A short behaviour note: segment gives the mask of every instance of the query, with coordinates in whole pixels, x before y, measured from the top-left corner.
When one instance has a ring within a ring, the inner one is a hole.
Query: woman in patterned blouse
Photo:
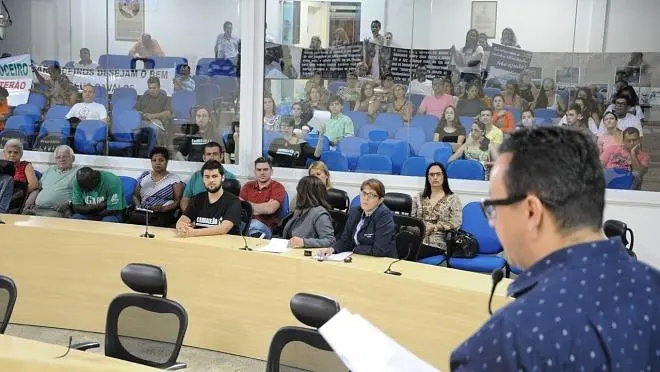
[[[459,228],[462,223],[462,205],[458,196],[451,191],[446,174],[445,167],[440,163],[436,162],[429,165],[426,171],[426,177],[424,191],[418,194],[413,197],[412,212],[412,216],[419,218],[426,224],[426,233],[423,239],[422,245],[417,260],[430,256],[439,254],[438,250],[446,251],[445,235],[445,231]]]

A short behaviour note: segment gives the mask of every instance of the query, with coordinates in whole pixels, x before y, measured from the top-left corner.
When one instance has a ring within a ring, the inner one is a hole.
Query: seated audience
[[[279,219],[279,211],[285,201],[286,192],[283,185],[271,178],[273,169],[270,160],[260,157],[254,161],[255,169],[255,180],[249,182],[243,185],[240,194],[240,199],[250,203],[253,210],[253,218],[250,223],[248,235],[254,237],[259,237],[269,239],[272,237],[272,232],[277,226]]]
[[[535,128],[536,126],[536,119],[534,111],[530,109],[525,109],[527,110],[522,111],[521,117],[521,121],[520,122],[516,124],[516,131],[517,129],[528,128]]]
[[[130,50],[128,54],[132,58],[148,58],[154,56],[166,56],[156,39],[152,39],[151,34],[146,33],[141,36],[141,40],[136,43]]]
[[[381,104],[381,111],[386,111],[388,106],[394,99],[393,89],[394,87],[394,77],[390,73],[386,73],[383,77],[381,83],[379,87],[375,88],[375,92],[380,100]]]
[[[525,70],[520,74],[519,79],[519,85],[518,89],[519,95],[526,103],[526,104],[530,104],[534,102],[535,98],[538,93],[538,89],[532,81],[531,74],[529,70]]]
[[[641,123],[637,117],[629,112],[630,106],[630,100],[629,96],[619,93],[615,96],[614,103],[614,113],[617,115],[618,119],[617,125],[620,130],[624,130],[630,127],[636,128],[640,135],[643,136],[643,131]],[[606,131],[605,130],[603,123],[601,122],[598,133],[601,134]]]
[[[590,124],[593,120],[594,123],[599,123],[601,119],[600,114],[602,111],[596,101],[592,89],[585,87],[581,87],[577,89],[576,97],[574,103],[578,103],[582,106],[584,114],[591,117]],[[579,102],[581,99],[582,103]]]
[[[308,175],[316,177],[320,179],[326,189],[332,188],[329,169],[325,163],[321,161],[315,161],[308,167]]]
[[[635,190],[640,190],[642,184],[643,178],[648,171],[650,157],[648,153],[642,150],[641,139],[640,133],[638,129],[630,126],[623,131],[623,145],[611,146],[606,147],[600,157],[601,162],[605,168],[623,169],[633,173],[633,184],[632,188]]]
[[[72,198],[72,204],[73,212],[72,219],[101,221],[106,222],[122,222],[124,210],[126,207],[121,180],[117,175],[107,171],[98,171],[88,167],[81,167],[76,174],[76,180],[73,185]]]
[[[180,67],[180,72],[178,76],[174,80],[174,88],[177,89],[184,90],[192,92],[195,92],[195,88],[196,86],[195,82],[190,75],[192,70],[188,64],[185,64]]]
[[[566,113],[567,121],[565,127],[583,132],[586,136],[590,138],[595,142],[597,142],[597,138],[595,134],[589,129],[588,125],[588,121],[589,117],[583,116],[581,107],[577,104],[572,104],[569,108]]]
[[[180,178],[175,174],[167,171],[167,167],[169,159],[169,152],[167,148],[161,147],[156,147],[151,150],[150,155],[152,170],[144,172],[137,180],[137,185],[133,195],[133,204],[137,207],[144,209],[152,210],[154,213],[149,216],[149,224],[157,226],[168,227],[174,224],[176,220],[175,213],[179,208],[184,186]],[[128,219],[129,223],[142,225],[146,224],[146,217],[144,212],[134,210],[129,214]]]
[[[485,132],[485,137],[489,139],[493,144],[498,145],[502,143],[503,139],[503,131],[499,128],[493,124],[493,111],[487,108],[480,111],[478,122],[479,121],[484,124]]]
[[[74,68],[87,69],[96,69],[98,68],[98,64],[93,62],[90,51],[88,48],[81,48],[79,52],[80,60],[74,63]]]
[[[281,126],[281,130],[282,136],[273,140],[268,151],[269,156],[273,159],[273,166],[283,167],[306,168],[308,160],[319,160],[323,148],[323,138],[324,132],[322,127],[317,128],[318,136],[317,142],[314,148],[307,142],[306,137],[300,129],[295,130],[293,126],[293,120],[286,118]]]
[[[329,98],[329,109],[332,117],[326,122],[324,132],[326,137],[328,137],[331,146],[335,146],[342,138],[355,135],[354,129],[354,125],[350,117],[347,116],[342,113],[343,101],[340,97],[335,95]]]
[[[453,155],[449,158],[448,162],[451,162],[462,157],[467,160],[475,160],[484,163],[484,165],[490,165],[497,159],[497,149],[495,144],[485,136],[486,130],[486,126],[480,121],[475,121],[472,126],[472,130],[465,143],[459,147]]]
[[[23,153],[23,143],[16,139],[9,139],[4,146],[4,156],[5,160],[14,163],[15,171],[13,178],[13,189],[9,210],[20,210],[23,206],[27,198],[31,193],[39,188],[39,182],[32,164],[30,162],[21,160]]]
[[[454,104],[453,97],[444,93],[444,79],[440,78],[435,78],[432,85],[434,94],[433,95],[424,97],[418,109],[418,114],[423,114],[434,115],[439,119],[441,118],[446,107]]]
[[[361,90],[360,99],[355,103],[354,111],[367,112],[371,123],[373,122],[380,111],[381,106],[381,102],[379,97],[375,95],[374,90],[375,84],[367,82],[362,85]]]
[[[387,108],[387,112],[398,113],[403,119],[405,123],[409,124],[412,118],[413,112],[413,108],[410,102],[405,95],[405,87],[401,84],[395,84],[392,90],[394,99],[388,104]]]
[[[515,120],[512,112],[506,110],[505,108],[504,97],[501,95],[495,95],[493,98],[493,113],[491,121],[493,125],[500,129],[505,133],[509,133],[513,131],[515,127]]]
[[[276,105],[274,100],[272,96],[268,95],[264,97],[263,103],[264,101],[263,108],[264,112],[263,123],[265,131],[281,131],[281,118],[276,112]]]
[[[427,71],[425,65],[419,65],[415,72],[416,79],[412,80],[409,84],[407,94],[413,94],[429,96],[433,95],[432,81],[427,78]]]
[[[461,228],[462,222],[462,205],[459,197],[451,191],[446,173],[445,167],[440,162],[435,162],[427,166],[424,190],[413,197],[411,216],[419,218],[425,223],[426,229],[425,233],[417,260],[432,256],[446,253],[445,231]]]
[[[327,106],[324,100],[324,89],[317,85],[312,85],[309,90],[308,96],[307,98],[307,102],[314,110],[318,110],[327,111]]]
[[[214,49],[215,59],[228,59],[232,61],[232,63],[236,64],[240,50],[240,40],[236,37],[232,35],[233,25],[231,21],[226,21],[223,25],[223,29],[224,33],[219,35],[217,37]]]
[[[78,167],[72,166],[75,159],[73,150],[68,145],[60,145],[54,150],[55,160],[55,164],[48,167],[39,180],[39,188],[36,192],[32,193],[26,202],[25,208],[22,214],[28,214],[40,216],[69,218],[71,215],[71,208],[73,188]]]
[[[104,105],[94,102],[96,91],[94,86],[90,84],[85,84],[82,94],[83,102],[77,103],[73,106],[65,116],[66,119],[76,118],[76,122],[84,120],[99,120],[107,124],[107,111]]]
[[[485,102],[480,95],[480,84],[477,80],[467,84],[466,90],[462,97],[458,100],[457,109],[459,116],[463,116],[476,117],[480,114],[481,110],[487,107]]]
[[[191,121],[195,124],[189,125],[184,125],[188,132],[193,133],[188,135],[183,138],[183,142],[176,156],[178,160],[185,160],[197,162],[203,162],[204,149],[206,144],[215,141],[214,124],[214,118],[210,109],[202,106],[193,107]]]
[[[47,106],[44,108],[47,109],[51,106],[57,104],[71,106],[75,104],[77,100],[77,90],[68,78],[61,73],[60,65],[56,64],[48,67],[48,74],[50,75],[50,79],[46,80],[37,70],[35,66],[31,65],[32,70],[38,79],[39,84],[45,87],[45,90],[41,91],[37,88],[34,88],[36,92],[44,94],[47,99]]]
[[[14,166],[9,162],[4,160],[0,160],[0,214],[8,212],[10,205],[13,193],[13,178]]]
[[[446,142],[455,143],[459,145],[463,144],[465,140],[465,129],[459,121],[459,119],[456,114],[456,109],[452,106],[447,106],[444,111],[444,113],[437,126],[434,133],[433,140],[437,142]]]
[[[196,195],[205,191],[202,171],[200,170],[192,174],[190,179],[186,185],[181,202],[181,210],[185,210],[187,208],[191,198]],[[216,142],[209,142],[204,145],[202,159],[203,163],[212,160],[222,163],[224,160],[224,153],[220,144]],[[223,169],[223,179],[234,179],[236,178],[230,171]]]
[[[479,45],[478,40],[479,31],[475,29],[470,29],[467,33],[464,47],[456,50],[455,46],[450,47],[453,54],[453,59],[460,72],[461,80],[467,83],[471,82],[474,80],[480,80],[481,76],[481,63],[484,53],[483,48]]]
[[[458,102],[459,98],[459,97],[455,95],[455,89],[454,84],[451,79],[450,77],[445,77],[443,83],[443,88],[444,94],[452,96],[453,101],[453,105],[455,108]],[[458,84],[461,85],[463,84]]]
[[[333,222],[328,210],[331,209],[327,201],[327,191],[325,186],[319,178],[312,176],[306,176],[299,180],[296,190],[297,192],[293,211],[293,215],[285,224],[282,234],[282,239],[289,239],[289,246],[293,248],[315,248],[332,246],[336,241],[334,233]]]
[[[307,124],[313,115],[313,109],[309,106],[302,102],[297,102],[292,104],[291,109],[291,115],[293,130],[300,129],[305,136],[310,130],[310,128]]]
[[[184,237],[206,236],[231,234],[240,235],[240,230],[242,207],[238,197],[224,190],[222,186],[224,179],[224,169],[221,163],[215,160],[210,160],[202,166],[203,181],[206,191],[193,196],[189,204],[176,224],[177,235]]]
[[[349,72],[347,75],[346,85],[338,89],[337,94],[345,101],[350,103],[352,108],[359,99],[361,94],[360,87],[358,84],[358,79],[357,74],[353,72]]]
[[[306,82],[304,90],[306,99],[308,100],[309,98],[310,91],[313,86],[322,87],[324,86],[324,81],[322,77],[323,72],[320,70],[315,70],[311,78]]]
[[[515,34],[512,28],[507,27],[503,29],[501,36],[500,44],[506,46],[514,47],[517,48],[521,48],[520,44],[518,44],[516,35]]]
[[[385,187],[382,182],[376,179],[368,179],[361,183],[360,192],[360,206],[356,208],[351,208],[343,231],[339,239],[331,248],[323,248],[317,251],[317,255],[326,256],[335,253],[348,252],[379,257],[385,257],[398,258],[395,235],[395,225],[392,212],[384,204]]]
[[[542,84],[541,89],[537,93],[534,100],[530,105],[530,108],[535,109],[550,109],[562,114],[566,111],[565,104],[560,96],[556,92],[556,86],[555,81],[551,78],[544,78]]]
[[[626,86],[621,88],[618,92],[622,95],[628,97],[628,112],[634,116],[642,123],[643,123],[645,117],[642,109],[639,103],[639,98],[635,90],[632,86]],[[616,95],[615,98],[611,104],[607,107],[606,111],[615,111],[615,103]]]
[[[233,121],[231,124],[231,129],[226,141],[223,136],[223,142],[225,142],[226,154],[228,155],[225,159],[224,164],[233,164],[237,162],[238,158],[238,154],[240,126],[240,121]]]
[[[160,79],[157,77],[151,77],[147,79],[148,89],[138,100],[134,109],[141,114],[143,121],[143,126],[151,128],[161,135],[166,131],[167,124],[170,120],[172,115],[171,99],[165,93],[160,91]]]
[[[605,128],[605,132],[599,135],[597,141],[600,153],[602,154],[607,147],[614,146],[619,146],[623,144],[623,139],[622,132],[617,125],[618,119],[615,113],[611,112],[606,112],[603,118],[603,124]]]
[[[579,97],[574,100],[574,104],[580,106],[581,112],[583,117],[582,121],[586,121],[588,129],[594,134],[598,134],[599,132],[598,124],[594,120],[591,112],[587,103],[585,99]],[[568,121],[567,119],[567,115],[564,115],[560,121],[558,125],[561,126],[567,126]]]
[[[518,85],[516,80],[508,80],[505,86],[505,89],[502,95],[504,99],[504,106],[507,108],[512,108],[521,111],[526,108],[527,104],[524,99],[520,96],[519,89]]]
[[[4,130],[6,121],[11,115],[11,109],[8,103],[9,94],[6,88],[0,86],[0,131]]]

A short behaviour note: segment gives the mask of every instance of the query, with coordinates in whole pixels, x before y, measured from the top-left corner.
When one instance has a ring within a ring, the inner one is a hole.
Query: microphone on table
[[[243,231],[239,224],[239,232],[244,242],[244,247],[238,249],[240,250],[249,251],[253,251],[253,249],[248,247],[248,243],[243,233]]]
[[[494,295],[495,290],[497,286],[502,280],[504,278],[504,274],[500,269],[493,271],[491,275],[492,281],[492,285],[488,303],[488,309],[489,315],[492,315],[493,313],[491,308],[492,302]]]
[[[407,260],[409,257],[415,242],[416,236],[412,232],[408,231],[402,231],[397,234],[396,239],[396,245],[399,246],[399,244],[408,244],[408,251],[405,257],[397,259],[390,263],[388,267],[383,273],[398,276],[402,276],[402,272],[391,270],[392,265],[402,260]]]
[[[156,234],[149,233],[148,229],[149,225],[149,215],[153,213],[154,213],[154,211],[149,209],[138,207],[135,208],[136,211],[144,212],[145,214],[145,230],[144,234],[141,234],[140,237],[149,238],[154,238]]]

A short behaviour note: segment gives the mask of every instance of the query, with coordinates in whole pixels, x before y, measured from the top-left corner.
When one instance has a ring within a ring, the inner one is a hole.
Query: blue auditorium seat
[[[174,115],[174,119],[189,119],[191,115],[191,109],[195,106],[196,102],[196,93],[189,91],[180,89],[176,89],[171,99],[172,110]]]
[[[447,171],[447,177],[455,179],[478,180],[485,180],[485,170],[483,166],[480,162],[473,160],[458,159],[448,164]]]
[[[393,138],[397,131],[404,126],[404,122],[402,116],[397,113],[384,112],[378,114],[374,122],[374,125],[382,126],[386,129],[390,138]]]
[[[187,64],[188,63],[187,59],[183,57],[163,56],[154,56],[150,57],[154,62],[154,68],[176,68],[181,65]]]
[[[350,170],[354,170],[356,168],[358,159],[361,156],[369,153],[369,143],[366,139],[358,137],[345,137],[340,139],[337,145],[337,151],[339,151],[347,158],[348,162],[348,166]]]
[[[393,138],[406,141],[409,145],[411,149],[413,154],[418,155],[421,148],[425,142],[425,135],[424,131],[420,128],[416,127],[405,126],[401,127],[395,134]]]
[[[501,95],[502,94],[500,89],[494,88],[484,88],[483,90],[484,94],[491,98],[491,99],[497,95]]]
[[[320,159],[323,163],[325,163],[329,170],[332,171],[348,172],[349,168],[348,159],[339,151],[326,151],[322,153]]]
[[[15,107],[12,113],[14,115],[22,115],[30,117],[36,122],[41,120],[41,108],[33,104],[27,103],[25,104],[21,104]]]
[[[387,139],[380,143],[377,150],[377,154],[384,155],[390,159],[392,163],[392,170],[394,174],[400,174],[403,165],[405,161],[410,155],[410,148],[407,142],[405,141],[393,139]]]
[[[221,95],[220,87],[212,83],[210,84],[203,84],[196,87],[196,100],[198,105],[209,106],[213,106],[215,102]]]
[[[392,162],[390,158],[384,155],[378,154],[367,154],[360,157],[357,164],[356,172],[364,173],[387,174],[392,174]]]
[[[66,105],[59,105],[55,104],[57,105],[52,105],[47,112],[45,118],[46,120],[51,119],[64,119],[66,115],[70,110],[71,107],[70,107]]]
[[[422,156],[426,158],[430,162],[436,161],[436,153],[439,149],[448,148],[451,156],[452,151],[451,150],[451,146],[449,143],[441,142],[426,142],[422,144],[418,153],[418,156]]]
[[[105,124],[99,120],[82,120],[77,126],[74,136],[73,146],[76,153],[89,154],[93,154],[98,155],[103,153],[105,143],[107,139],[107,129]]]
[[[47,100],[45,96],[43,94],[35,92],[30,92],[29,94],[28,103],[31,104],[35,105],[41,109],[42,109],[46,106]]]
[[[121,87],[114,90],[112,96],[112,101],[120,100],[129,99],[133,101],[134,104],[137,100],[137,93],[135,89],[128,87]]]
[[[436,116],[430,115],[422,115],[418,114],[414,115],[411,121],[411,126],[414,127],[420,128],[424,131],[426,143],[433,140],[433,135],[438,124],[440,120]]]
[[[402,168],[401,175],[408,176],[425,177],[426,169],[429,163],[426,158],[422,157],[409,157],[404,163]]]
[[[280,207],[278,211],[278,216],[281,218],[285,217],[289,212],[289,197],[287,192],[285,190],[284,195],[284,201],[282,205]]]
[[[133,204],[132,200],[137,184],[137,180],[131,177],[125,176],[120,176],[121,183],[126,205],[129,206]]]
[[[131,58],[127,55],[104,54],[99,56],[98,64],[100,69],[131,69]]]
[[[344,112],[345,115],[349,117],[352,121],[354,126],[354,134],[358,134],[363,126],[369,125],[369,121],[368,114],[365,112],[357,111],[353,111],[349,110]]]
[[[536,109],[534,110],[535,116],[537,120],[537,123],[540,123],[542,119],[545,123],[552,123],[554,119],[558,117],[558,115],[557,111],[551,109],[547,109],[541,108],[540,109]]]

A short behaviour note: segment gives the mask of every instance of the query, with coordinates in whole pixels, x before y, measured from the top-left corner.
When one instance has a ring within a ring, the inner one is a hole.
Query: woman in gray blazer
[[[282,233],[282,237],[289,240],[289,246],[293,248],[301,248],[306,247],[315,248],[332,246],[336,241],[331,217],[328,211],[330,207],[327,202],[327,194],[326,187],[319,178],[312,176],[305,176],[299,182],[297,186],[297,195],[293,215],[285,225]]]

